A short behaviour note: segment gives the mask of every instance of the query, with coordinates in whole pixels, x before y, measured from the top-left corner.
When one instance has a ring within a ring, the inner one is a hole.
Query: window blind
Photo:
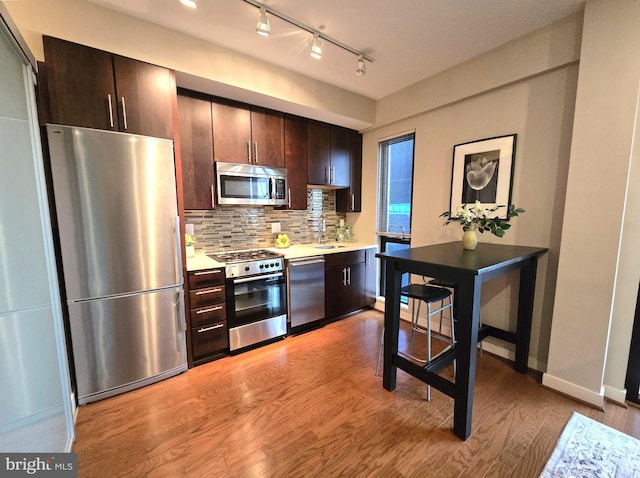
[[[379,235],[409,236],[411,232],[412,191],[413,181],[414,145],[415,133],[410,133],[379,142],[379,194],[377,220],[377,230]]]

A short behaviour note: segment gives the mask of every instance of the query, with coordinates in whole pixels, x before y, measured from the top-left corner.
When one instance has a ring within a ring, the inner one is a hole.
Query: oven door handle
[[[272,274],[268,274],[246,278],[233,279],[234,284],[238,284],[257,281],[259,280],[263,280],[273,278],[282,277],[283,273],[281,272],[280,272]]]

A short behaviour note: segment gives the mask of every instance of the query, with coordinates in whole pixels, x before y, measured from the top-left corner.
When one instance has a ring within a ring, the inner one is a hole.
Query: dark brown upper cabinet
[[[350,186],[351,162],[350,130],[337,126],[310,120],[308,124],[308,185],[329,186],[338,188]]]
[[[175,91],[172,71],[158,66],[123,57],[101,50],[47,36],[43,36],[50,116],[50,120],[54,123],[133,133],[156,137],[173,139],[172,104]]]
[[[362,205],[361,190],[362,192],[362,135],[355,131],[350,131],[350,159],[351,163],[350,184],[349,188],[336,190],[336,210],[339,212],[360,212]]]
[[[284,120],[283,113],[258,107],[216,98],[212,104],[213,112],[214,154],[215,161],[219,161],[284,167]]]
[[[308,164],[308,140],[307,119],[291,115],[285,114],[284,119],[285,159],[285,166],[287,170],[289,209],[298,210],[307,210],[307,186]]]
[[[210,96],[184,90],[178,90],[178,115],[184,203],[184,208],[203,210],[215,208],[214,187],[215,181],[214,177],[212,119]]]

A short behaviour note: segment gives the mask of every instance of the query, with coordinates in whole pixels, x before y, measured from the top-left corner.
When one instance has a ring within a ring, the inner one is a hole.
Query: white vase
[[[186,250],[186,257],[188,257],[190,258],[195,256],[195,249],[193,245],[187,245],[185,246]]]

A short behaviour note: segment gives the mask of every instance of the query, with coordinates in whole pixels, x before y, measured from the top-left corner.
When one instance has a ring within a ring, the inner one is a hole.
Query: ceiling
[[[271,35],[268,39],[254,33],[259,9],[241,0],[199,0],[196,10],[183,6],[178,0],[85,0],[225,47],[372,99],[381,98],[505,43],[563,18],[582,9],[586,0],[265,0],[264,4],[376,59],[373,63],[366,62],[367,72],[365,76],[355,76],[357,56],[324,41],[322,59],[316,60],[308,55],[312,35],[270,15]]]

